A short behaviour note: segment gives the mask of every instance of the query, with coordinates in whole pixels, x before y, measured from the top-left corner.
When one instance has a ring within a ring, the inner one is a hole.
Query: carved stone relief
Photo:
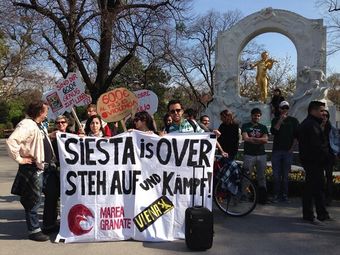
[[[263,104],[259,102],[250,102],[248,98],[241,97],[239,94],[239,69],[238,57],[244,46],[251,40],[264,32],[277,32],[289,37],[297,49],[297,72],[299,76],[296,91],[291,97],[292,103],[296,106],[293,114],[301,121],[303,117],[297,113],[303,112],[305,107],[301,102],[305,100],[309,102],[313,98],[320,98],[324,96],[327,89],[324,80],[326,61],[325,47],[326,43],[326,29],[323,25],[323,20],[307,19],[302,16],[292,12],[269,7],[246,17],[229,30],[218,34],[216,45],[216,68],[215,79],[216,83],[214,99],[205,112],[210,116],[213,127],[218,127],[220,123],[219,113],[226,108],[234,112],[240,122],[250,121],[250,110],[254,107],[260,107],[263,111],[262,121],[266,122],[270,122],[270,108],[268,104]],[[318,85],[315,81],[319,81]]]

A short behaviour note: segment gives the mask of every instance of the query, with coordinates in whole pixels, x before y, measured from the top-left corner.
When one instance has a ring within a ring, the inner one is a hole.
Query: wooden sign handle
[[[124,119],[120,120],[120,121],[124,131],[125,133],[127,130]]]
[[[73,116],[74,117],[76,122],[78,126],[80,131],[85,134],[85,132],[82,125],[81,124],[78,117],[77,116],[76,112],[75,111],[73,106],[71,109]]]

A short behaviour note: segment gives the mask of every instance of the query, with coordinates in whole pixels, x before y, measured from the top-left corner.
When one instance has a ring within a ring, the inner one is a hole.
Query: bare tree
[[[36,90],[42,92],[44,87],[51,84],[54,80],[51,75],[44,71],[37,65],[35,65],[33,57],[34,53],[32,50],[33,38],[36,32],[36,23],[31,19],[27,17],[21,17],[9,15],[6,15],[7,8],[2,5],[1,4],[0,9],[1,16],[4,17],[0,25],[1,37],[2,37],[1,44],[0,73],[0,96],[1,100],[7,101],[13,98],[24,94],[29,91]]]
[[[328,92],[328,97],[339,109],[340,105],[340,75],[338,74],[333,74],[327,78],[327,80],[331,85],[331,86]]]
[[[36,41],[38,51],[51,61],[64,77],[71,71],[79,70],[94,101],[109,88],[113,79],[130,59],[138,52],[152,55],[154,51],[158,49],[157,44],[164,38],[166,30],[162,28],[175,24],[174,20],[181,20],[183,11],[190,1],[165,0],[161,1],[153,0],[146,1],[130,0],[31,0],[11,0],[18,13],[32,17],[40,18],[40,41]]]
[[[328,8],[328,12],[335,12],[340,10],[340,2],[339,4],[337,0],[318,0],[317,2],[316,0],[316,5],[320,7],[322,6],[322,7],[324,6]]]
[[[336,12],[340,10],[340,3],[336,0],[317,0],[316,2],[316,6],[322,11],[327,28],[327,55],[331,55],[339,51],[340,49],[340,17],[338,12]]]
[[[200,103],[202,107],[206,107],[208,102],[204,99],[208,98],[211,100],[214,93],[215,50],[215,43],[218,32],[227,30],[240,20],[242,14],[238,11],[229,11],[222,14],[210,10],[206,15],[200,16],[191,21],[184,23],[178,24],[176,33],[178,37],[171,35],[167,37],[168,44],[166,54],[164,58],[169,65],[173,78],[173,82],[178,85],[183,87],[189,97],[193,97],[196,101]]]

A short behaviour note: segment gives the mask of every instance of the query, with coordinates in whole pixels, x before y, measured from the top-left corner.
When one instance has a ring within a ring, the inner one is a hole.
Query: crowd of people
[[[298,144],[301,163],[305,171],[305,185],[302,200],[302,211],[303,219],[309,222],[314,223],[318,221],[331,220],[326,208],[326,204],[330,205],[332,197],[332,172],[335,160],[339,155],[339,131],[329,122],[329,114],[324,103],[317,101],[310,102],[306,119],[300,125],[297,119],[289,115],[289,105],[278,92],[273,109],[274,118],[271,123],[270,132],[273,136],[273,147],[271,160],[273,169],[274,185],[272,202],[288,202],[288,176],[292,163],[293,148]],[[59,226],[57,220],[60,189],[59,159],[56,140],[56,131],[69,132],[69,119],[64,115],[56,117],[55,124],[55,131],[48,133],[42,122],[47,118],[48,106],[44,101],[38,101],[30,104],[27,111],[27,117],[19,123],[7,141],[7,145],[10,156],[20,164],[12,189],[12,193],[20,196],[20,201],[25,210],[26,222],[30,240],[45,241],[49,239],[48,234],[59,231]],[[210,127],[210,118],[206,115],[202,115],[197,122],[197,112],[192,109],[184,110],[182,103],[178,100],[171,100],[167,107],[167,112],[164,116],[162,128],[157,129],[153,117],[145,111],[136,113],[131,121],[132,127],[129,131],[134,129],[163,136],[169,133],[194,133],[213,132],[217,137],[217,151],[223,156],[234,160],[237,155],[241,138],[244,142],[243,167],[250,173],[256,171],[259,198],[258,202],[264,204],[268,203],[266,176],[267,157],[264,145],[268,142],[269,132],[266,126],[260,123],[262,113],[259,108],[252,109],[250,113],[250,121],[241,125],[235,118],[235,114],[227,109],[221,111],[220,116],[221,123],[218,129],[214,130]],[[109,137],[117,133],[117,126],[112,130],[106,122],[101,119],[96,110],[96,105],[90,104],[87,109],[88,119],[82,122],[83,126],[77,132],[80,136]],[[45,197],[42,229],[39,224],[38,209],[41,205],[43,192]],[[316,219],[313,210],[313,202],[316,208]]]

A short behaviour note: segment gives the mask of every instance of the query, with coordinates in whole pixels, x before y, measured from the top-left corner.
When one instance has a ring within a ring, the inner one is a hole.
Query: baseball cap
[[[289,103],[286,101],[282,101],[281,103],[280,101],[279,107],[281,108],[285,106],[288,106],[289,108]]]

